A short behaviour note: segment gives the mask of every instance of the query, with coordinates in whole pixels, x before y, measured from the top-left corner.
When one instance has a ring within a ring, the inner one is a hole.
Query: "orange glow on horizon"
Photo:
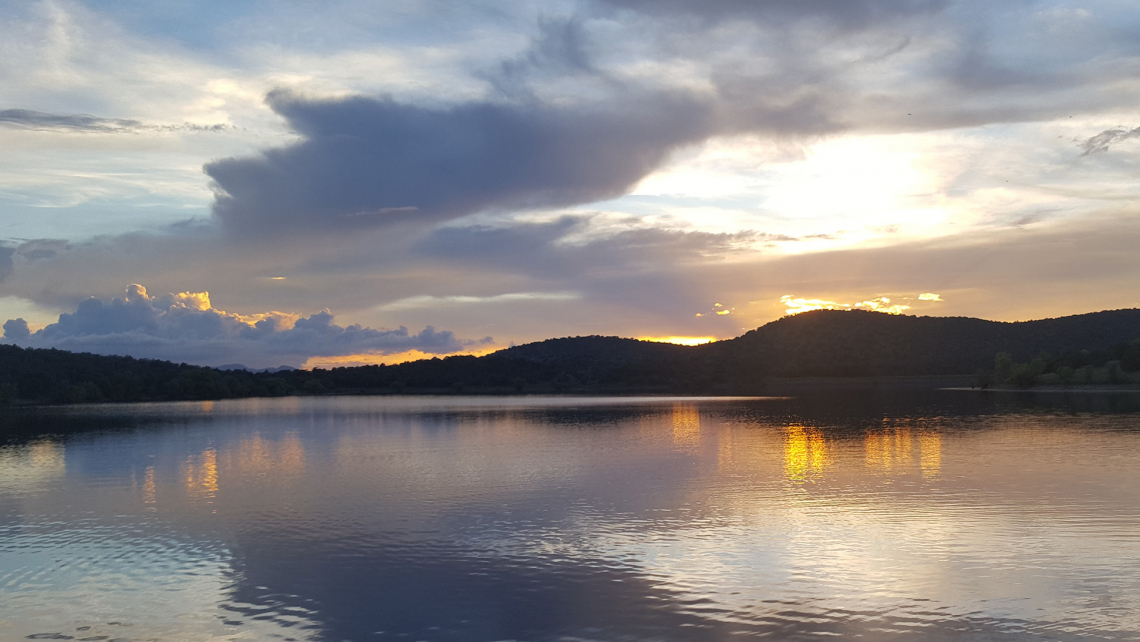
[[[853,303],[842,303],[829,300],[814,298],[802,298],[791,295],[785,295],[780,298],[780,303],[785,306],[787,315],[794,315],[806,312],[825,309],[830,310],[843,310],[860,309],[896,315],[903,314],[913,306],[896,302],[892,303],[892,299],[887,296],[881,296]],[[936,302],[943,302],[941,295],[936,293],[927,292],[916,295],[918,297],[903,296],[901,300],[908,301],[918,300],[925,303]]]
[[[700,345],[717,341],[716,337],[671,336],[670,336],[666,337],[638,337],[638,340],[654,342],[667,343],[690,346]]]
[[[447,354],[436,354],[415,350],[389,354],[371,354],[367,353],[350,355],[311,357],[303,364],[301,369],[308,370],[316,368],[329,369],[337,367],[350,367],[366,365],[394,365],[414,361],[436,358],[445,358],[449,356],[484,356],[503,349],[502,347],[493,347],[480,350],[461,351]]]

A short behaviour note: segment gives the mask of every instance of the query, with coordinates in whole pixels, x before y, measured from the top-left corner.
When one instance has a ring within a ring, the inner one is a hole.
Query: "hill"
[[[0,402],[25,401],[48,403],[72,403],[106,401],[139,401],[217,398],[284,395],[292,390],[286,382],[270,376],[260,376],[244,371],[226,371],[165,361],[69,352],[55,349],[24,349],[9,345],[0,345]]]
[[[0,401],[68,402],[203,399],[292,394],[413,392],[422,393],[487,393],[542,392],[741,394],[761,392],[770,378],[954,375],[976,375],[994,371],[997,353],[1009,353],[998,365],[997,379],[1029,386],[1035,382],[1093,381],[1097,377],[1110,382],[1128,380],[1122,372],[1140,371],[1140,310],[1131,309],[1014,323],[959,317],[896,316],[866,311],[817,311],[779,319],[734,339],[697,346],[683,346],[600,336],[553,339],[507,349],[484,357],[456,356],[393,365],[268,372],[214,369],[157,361],[0,346]]]
[[[1127,309],[1024,322],[1000,322],[964,317],[919,317],[860,311],[823,310],[779,319],[735,339],[708,347],[730,354],[745,355],[772,376],[861,376],[971,374],[993,366],[996,353],[1008,352],[1015,361],[1033,360],[1044,351],[1057,358],[1072,355],[1077,363],[1080,351],[1106,351],[1140,337],[1140,309]]]

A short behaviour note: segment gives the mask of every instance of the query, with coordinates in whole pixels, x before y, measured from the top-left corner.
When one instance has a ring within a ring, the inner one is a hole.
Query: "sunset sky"
[[[597,334],[693,341],[733,337],[794,310],[854,306],[913,314],[1019,320],[1140,306],[1140,11],[1134,2],[891,0],[558,0],[333,2],[0,2],[0,316],[7,343],[250,367],[349,364],[491,350],[548,337]]]

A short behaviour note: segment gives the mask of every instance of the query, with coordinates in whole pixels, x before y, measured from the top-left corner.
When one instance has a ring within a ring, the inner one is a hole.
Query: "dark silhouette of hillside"
[[[213,369],[159,361],[0,346],[0,402],[73,402],[164,400],[339,393],[501,393],[532,392],[743,394],[761,392],[771,378],[960,375],[992,376],[997,364],[997,382],[1028,386],[1046,379],[1060,383],[1129,380],[1123,373],[1140,371],[1140,310],[1129,309],[1010,324],[970,318],[897,316],[865,311],[815,311],[774,321],[735,339],[690,347],[611,337],[594,336],[554,339],[511,348],[482,357],[456,356],[392,365],[270,372]]]
[[[55,349],[24,349],[9,345],[0,345],[0,404],[19,400],[46,403],[73,403],[107,401],[136,401],[210,399],[257,396],[281,396],[293,389],[279,378],[242,371],[226,371],[165,361],[69,352]]]
[[[738,338],[708,347],[746,356],[765,368],[769,375],[791,377],[814,376],[861,376],[971,374],[993,367],[995,354],[1006,351],[1015,360],[1031,360],[1044,351],[1056,356],[1066,352],[1101,351],[1140,338],[1140,310],[1127,309],[1024,322],[997,322],[965,317],[917,317],[861,311],[822,310],[776,320]]]

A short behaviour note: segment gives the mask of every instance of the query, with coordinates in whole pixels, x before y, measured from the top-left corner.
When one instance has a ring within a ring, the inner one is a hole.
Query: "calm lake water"
[[[0,418],[0,574],[0,640],[41,639],[112,640],[723,640],[762,633],[775,639],[1072,640],[1140,639],[1140,399],[1126,395],[1001,395],[965,391],[887,392],[821,392],[797,399],[312,398],[6,410]]]

